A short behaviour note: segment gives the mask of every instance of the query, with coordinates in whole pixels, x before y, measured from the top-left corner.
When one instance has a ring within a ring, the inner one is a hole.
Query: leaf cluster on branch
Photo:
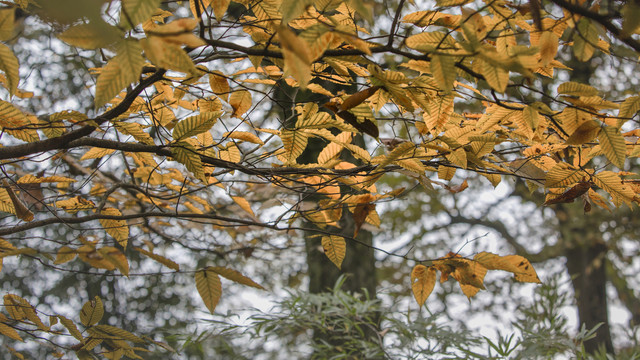
[[[0,83],[5,90],[0,105],[2,187],[0,191],[0,211],[10,214],[0,220],[1,248],[1,258],[20,255],[56,269],[79,259],[99,271],[135,275],[128,262],[133,251],[170,269],[195,276],[194,285],[209,311],[213,312],[222,294],[220,276],[242,285],[263,287],[232,268],[181,264],[161,251],[188,226],[207,227],[236,240],[240,249],[254,248],[256,241],[238,236],[238,227],[248,232],[265,230],[280,237],[297,230],[316,232],[329,259],[340,268],[345,255],[345,241],[356,241],[359,229],[382,224],[376,205],[406,195],[406,188],[386,189],[376,184],[384,176],[405,176],[429,190],[439,186],[453,193],[472,190],[462,178],[477,172],[495,187],[506,177],[517,177],[545,193],[545,206],[582,199],[586,212],[594,205],[606,208],[640,203],[640,183],[628,164],[640,156],[639,95],[609,99],[591,85],[569,81],[548,92],[537,89],[544,79],[570,69],[563,60],[568,51],[580,61],[589,61],[597,52],[613,56],[612,44],[640,53],[633,16],[638,10],[632,1],[616,13],[583,3],[554,0],[548,4],[497,1],[438,0],[435,8],[425,11],[418,2],[399,1],[388,23],[375,20],[371,7],[379,5],[361,0],[191,0],[182,4],[152,0],[95,1],[75,8],[70,0],[47,1],[3,1],[0,17]],[[31,26],[45,26],[65,50],[100,55],[103,65],[89,70],[95,77],[93,110],[57,109],[36,116],[21,109],[33,94],[10,44],[21,39],[14,20],[17,10],[39,17]],[[9,315],[0,317],[0,334],[21,341],[18,331],[57,337],[57,318],[79,343],[58,347],[84,354],[95,350],[107,358],[136,357],[137,342],[155,342],[100,323],[101,299],[97,298],[83,307],[79,318],[86,331],[80,333],[72,320],[53,314],[45,326],[36,308],[17,295],[7,295],[4,302]],[[455,254],[439,259],[406,259],[432,262],[431,267],[417,265],[411,275],[414,295],[421,306],[433,288],[436,270],[457,280],[468,297],[476,293],[488,268],[514,272],[517,280],[539,282],[526,258],[482,253],[468,259]],[[47,239],[47,228],[55,224],[83,233],[79,238]],[[352,217],[357,225],[352,238],[334,234],[342,216]],[[19,243],[24,233],[46,239],[41,247]],[[522,101],[529,94],[539,101]],[[189,249],[185,239],[174,241]],[[300,219],[316,225],[311,230]]]

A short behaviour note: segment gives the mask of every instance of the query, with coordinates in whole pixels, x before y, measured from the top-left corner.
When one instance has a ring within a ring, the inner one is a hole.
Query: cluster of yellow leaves
[[[437,270],[441,273],[440,280],[441,284],[450,277],[458,282],[464,294],[469,298],[475,296],[479,290],[484,289],[484,278],[488,270],[501,270],[513,273],[516,281],[536,283],[541,283],[535,270],[527,259],[518,255],[501,256],[486,252],[482,252],[469,259],[454,253],[450,253],[446,256],[432,261],[431,266],[416,265],[411,272],[411,284],[413,294],[419,306],[423,305],[435,287]]]
[[[103,348],[102,355],[109,359],[119,359],[125,356],[129,358],[141,358],[136,352],[146,351],[134,344],[147,344],[151,342],[162,345],[169,350],[169,345],[159,343],[151,340],[146,340],[120,328],[108,325],[98,324],[103,318],[105,313],[103,303],[98,296],[84,304],[80,310],[78,316],[85,331],[80,331],[76,322],[62,315],[48,315],[48,325],[42,321],[40,312],[25,299],[17,295],[8,294],[3,297],[4,308],[8,315],[0,314],[0,334],[18,341],[24,341],[16,329],[26,328],[58,335],[66,335],[75,338],[78,342],[71,346],[79,358],[87,358],[91,356],[89,351],[103,344],[107,346]],[[57,352],[58,357],[63,357],[62,353]],[[19,357],[23,358],[21,354],[17,353]],[[63,333],[65,328],[68,334]]]

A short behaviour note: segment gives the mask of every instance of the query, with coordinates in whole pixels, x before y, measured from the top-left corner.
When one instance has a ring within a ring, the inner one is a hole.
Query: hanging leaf
[[[19,81],[19,64],[18,60],[10,49],[5,44],[0,44],[0,69],[6,74],[8,90],[9,90],[9,95],[13,96],[16,93]]]
[[[152,259],[173,270],[178,271],[180,270],[180,265],[171,260],[167,258],[149,251],[143,249],[138,247],[133,247],[133,249]]]
[[[120,17],[120,24],[126,28],[132,28],[150,18],[159,6],[160,6],[161,0],[122,0],[122,9]]]
[[[174,160],[186,166],[187,169],[192,172],[194,176],[204,182],[206,182],[203,165],[200,156],[196,152],[195,148],[191,145],[185,142],[177,142],[175,146],[171,148]]]
[[[346,253],[346,243],[343,237],[339,236],[332,235],[330,236],[322,236],[321,242],[325,255],[340,269]]]
[[[231,92],[228,80],[226,76],[222,73],[218,71],[212,71],[209,75],[209,82],[212,92],[224,100],[227,101],[229,97],[229,93]]]
[[[198,270],[195,274],[196,288],[205,305],[212,314],[220,299],[222,290],[220,278],[216,272],[207,267],[203,269]]]
[[[243,275],[239,272],[235,270],[223,267],[207,267],[207,270],[212,271],[224,277],[225,278],[240,284],[260,289],[265,291],[264,287],[263,287],[249,278]]]
[[[123,248],[126,248],[128,240],[129,234],[129,227],[126,220],[110,219],[100,219],[100,223],[107,233],[113,237]],[[121,212],[117,209],[110,207],[105,207],[101,212],[102,215],[113,216],[122,216]]]
[[[499,66],[483,60],[482,65],[482,74],[489,85],[495,90],[500,93],[504,93],[506,89],[509,79],[509,71],[506,70]]]
[[[598,90],[588,85],[570,81],[559,85],[557,90],[559,94],[574,96],[598,96]]]
[[[107,64],[101,71],[96,83],[95,104],[95,108],[99,108],[111,100],[130,84],[138,81],[145,61],[142,55],[142,48],[138,41],[126,39],[119,44],[116,56],[110,60]]]
[[[83,306],[80,312],[80,319],[82,323],[85,327],[89,327],[94,325],[98,323],[102,318],[104,314],[104,308],[101,299],[96,295],[93,300],[87,301]]]
[[[239,118],[251,108],[252,102],[252,97],[250,92],[245,90],[239,90],[232,92],[229,98],[229,104],[233,107],[234,111],[231,116]]]
[[[502,270],[514,273],[516,281],[524,282],[541,283],[534,269],[526,258],[518,255],[513,255],[501,256],[486,252],[482,252],[474,256],[474,260],[487,269],[492,270]]]
[[[595,139],[598,135],[600,131],[600,124],[596,121],[592,120],[588,120],[578,127],[571,135],[566,141],[565,143],[569,145],[581,145],[589,142]]]
[[[433,76],[441,89],[446,93],[450,93],[453,87],[454,82],[456,77],[456,74],[454,58],[450,56],[440,55],[434,55],[431,57],[430,68]]]
[[[72,260],[77,256],[77,251],[67,246],[63,246],[58,250],[54,264],[57,264],[55,265],[62,264],[68,262]]]
[[[558,36],[552,31],[543,31],[540,36],[539,43],[540,50],[541,66],[546,66],[554,59],[556,55],[558,50],[559,40]]]
[[[549,205],[561,203],[570,203],[574,201],[578,197],[586,193],[590,188],[591,190],[592,183],[588,181],[580,182],[563,193],[559,196],[545,201],[543,205]]]
[[[76,325],[73,321],[61,315],[57,316],[60,321],[67,329],[72,336],[78,340],[81,341],[83,340],[83,337]]]
[[[411,277],[412,291],[415,298],[420,308],[424,304],[429,296],[432,292],[435,286],[436,280],[436,270],[432,267],[428,267],[428,268],[423,265],[416,265],[413,269],[411,273]]]
[[[625,141],[618,128],[608,126],[604,126],[601,130],[598,136],[598,140],[605,155],[614,165],[623,170],[626,157],[626,150]]]
[[[9,197],[13,206],[16,216],[21,220],[30,222],[34,219],[34,215],[24,204],[16,195],[11,187],[4,178],[2,181],[3,186]]]

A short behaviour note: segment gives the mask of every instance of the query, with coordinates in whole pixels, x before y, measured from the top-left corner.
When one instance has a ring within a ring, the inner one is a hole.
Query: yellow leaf
[[[578,127],[571,135],[566,141],[565,143],[569,145],[579,145],[587,143],[591,141],[597,137],[600,131],[600,125],[597,121],[591,120],[587,120]]]
[[[21,111],[10,103],[5,101],[0,100],[0,130],[3,130],[14,137],[27,142],[32,142],[40,139],[36,130],[28,127],[32,125],[28,117]]]
[[[158,262],[168,267],[173,270],[178,271],[180,270],[179,264],[178,264],[171,260],[165,257],[137,247],[133,247],[133,249]]]
[[[297,131],[283,130],[281,134],[281,139],[283,143],[285,151],[285,156],[288,163],[295,163],[297,158],[303,153],[307,145],[308,141],[308,137],[307,133],[301,131]]]
[[[346,253],[346,243],[343,237],[339,236],[332,235],[330,236],[323,236],[321,242],[325,255],[340,269]]]
[[[193,74],[198,72],[190,56],[183,50],[181,46],[169,43],[163,40],[161,36],[149,36],[148,38],[140,40],[140,42],[147,58],[155,65],[161,68],[173,70],[189,74]]]
[[[260,289],[264,290],[264,287],[263,287],[249,278],[243,275],[238,271],[223,267],[219,267],[207,267],[207,271],[212,271],[230,280],[240,284]]]
[[[194,17],[194,18],[199,19],[198,17],[198,13],[196,10],[196,6],[198,6],[200,15],[201,17],[205,12],[206,8],[211,4],[212,0],[189,0],[190,6],[191,11]],[[220,21],[219,17],[218,20]]]
[[[618,116],[622,118],[630,118],[634,116],[640,109],[640,96],[631,96],[624,101],[620,106],[620,108]]]
[[[128,240],[129,234],[129,228],[127,223],[125,220],[111,219],[100,219],[100,223],[107,233],[113,237],[123,248],[126,248]],[[117,209],[109,207],[105,207],[101,212],[101,215],[114,216],[118,217],[122,216],[121,212]]]
[[[207,267],[203,269],[198,270],[195,274],[196,288],[205,305],[212,314],[221,296],[221,291],[222,291],[220,278],[216,272]]]
[[[284,57],[285,67],[285,74],[291,74],[299,83],[301,88],[304,89],[311,79],[311,65],[313,61],[311,57],[311,52],[307,43],[286,27],[283,26],[278,29],[278,33],[281,44]]]
[[[621,179],[616,173],[609,171],[601,171],[593,176],[594,183],[612,196],[612,199],[615,206],[620,206],[623,202],[631,207],[631,205],[636,195],[630,186],[623,183]]]
[[[58,251],[56,258],[54,262],[56,265],[65,263],[70,261],[74,259],[77,255],[77,254],[76,250],[71,248],[67,246],[62,246]]]
[[[436,281],[436,270],[432,267],[428,267],[428,268],[423,265],[416,265],[413,269],[411,273],[411,279],[412,291],[415,298],[420,308],[425,302],[434,289]]]
[[[132,83],[138,82],[145,61],[142,55],[142,48],[137,40],[128,40],[119,43],[116,56],[109,61],[102,69],[96,83],[95,108],[99,108],[114,98],[126,87]]]
[[[195,177],[203,182],[206,181],[204,173],[204,168],[200,156],[196,153],[195,148],[191,145],[185,142],[178,142],[175,147],[171,148],[174,160],[177,161],[186,166],[187,169],[192,172]]]
[[[236,196],[232,196],[232,198],[241,208],[252,216],[256,216],[255,215],[252,210],[250,204],[244,197]]]
[[[98,254],[100,254],[103,258],[105,260],[109,262],[115,266],[122,274],[128,277],[129,273],[129,264],[124,254],[114,247],[106,246],[97,250]]]
[[[550,31],[544,31],[540,36],[539,42],[541,62],[541,66],[547,66],[555,57],[557,53],[559,41],[558,36],[554,32]]]
[[[574,167],[568,164],[563,162],[559,162],[548,172],[545,181],[545,188],[563,188],[575,183],[582,181],[586,174],[580,169]]]
[[[36,184],[45,183],[68,182],[76,182],[76,180],[71,178],[56,175],[52,176],[42,177],[36,177],[30,174],[27,174],[18,179],[17,182],[19,184]]]
[[[94,208],[95,204],[91,201],[78,196],[72,198],[58,201],[55,203],[55,207],[61,208],[65,211],[72,214],[76,213],[83,210],[90,210]]]
[[[456,71],[455,67],[454,58],[449,56],[439,55],[432,55],[430,65],[431,72],[433,76],[437,82],[439,87],[446,93],[451,92],[454,82],[456,78]]]
[[[492,270],[502,270],[514,273],[516,281],[524,282],[541,283],[534,268],[526,258],[518,255],[513,255],[501,256],[486,252],[482,252],[474,256],[474,260],[487,269]]]
[[[81,160],[93,159],[100,158],[113,153],[116,150],[112,149],[107,149],[103,148],[93,147],[83,155],[80,159]]]
[[[84,326],[89,327],[94,325],[99,322],[102,318],[104,314],[104,308],[101,299],[96,295],[93,300],[90,300],[85,303],[82,308],[79,315],[81,321]]]
[[[159,6],[160,6],[161,0],[122,0],[122,9],[120,17],[120,24],[127,28],[132,28],[150,18]]]
[[[591,86],[585,84],[569,81],[571,82],[566,82],[559,85],[557,90],[559,94],[574,96],[584,96],[588,97],[593,96],[598,96],[598,90]]]
[[[205,112],[198,115],[189,117],[177,123],[173,130],[173,137],[175,141],[177,141],[194,136],[207,131],[214,125],[222,114],[222,112],[219,111],[215,112]]]
[[[0,69],[6,74],[8,90],[10,95],[14,95],[16,93],[19,81],[19,64],[18,60],[10,49],[5,44],[0,44]]]
[[[455,167],[440,165],[438,168],[438,178],[442,180],[451,180],[455,174],[456,170],[456,168]]]
[[[487,61],[482,61],[482,74],[489,85],[495,90],[500,93],[504,93],[506,89],[509,79],[509,71],[503,68],[498,65],[493,64]]]
[[[130,135],[136,140],[148,145],[153,145],[154,143],[153,138],[147,133],[143,129],[140,124],[136,123],[129,123],[121,121],[117,121],[112,123],[118,131],[126,135]]]
[[[264,143],[259,137],[252,133],[243,131],[235,131],[231,132],[225,132],[222,137],[235,139],[253,143],[255,144],[264,145]]]
[[[4,335],[14,340],[24,342],[24,341],[19,335],[16,330],[1,322],[0,323],[0,334]]]
[[[15,30],[14,26],[15,14],[15,8],[10,7],[1,9],[0,10],[0,41],[6,41],[10,39],[15,36],[14,32]]]
[[[623,170],[626,157],[626,150],[625,141],[618,128],[608,126],[604,126],[598,135],[598,139],[605,156],[616,166]]]
[[[76,325],[73,321],[61,315],[57,315],[60,321],[67,329],[72,336],[78,340],[81,341],[83,340],[83,337]]]
[[[214,11],[214,14],[219,23],[220,22],[221,22],[223,17],[225,14],[230,3],[230,0],[214,0],[213,3],[212,7]]]
[[[58,35],[58,38],[70,45],[91,50],[108,46],[119,38],[121,33],[118,29],[105,23],[100,24],[89,23],[76,25],[69,28],[62,33]]]
[[[212,92],[217,95],[224,100],[227,101],[229,97],[230,89],[229,83],[226,76],[222,72],[216,71],[212,71],[209,75],[209,82]]]
[[[101,324],[102,325],[97,325],[93,327],[92,331],[102,332],[115,337],[115,340],[123,340],[130,341],[134,343],[142,343],[146,342],[139,337],[123,329],[109,325],[105,325]]]
[[[234,110],[232,117],[237,117],[239,118],[250,109],[252,104],[252,100],[251,93],[246,90],[240,90],[232,92],[230,96],[228,101]]]

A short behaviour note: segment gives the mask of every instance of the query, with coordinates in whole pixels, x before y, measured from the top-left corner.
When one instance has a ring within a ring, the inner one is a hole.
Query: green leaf
[[[213,314],[221,295],[222,290],[220,278],[216,272],[207,267],[203,269],[198,270],[195,274],[196,288],[207,308]]]
[[[161,0],[122,0],[122,9],[120,21],[120,24],[128,28],[132,28],[150,18],[159,6],[160,6]]]
[[[139,80],[145,60],[142,54],[142,48],[137,40],[127,40],[119,44],[117,55],[109,61],[101,71],[96,84],[95,107],[98,108],[114,98],[122,90],[127,86]]]
[[[194,174],[194,176],[204,182],[206,182],[203,165],[201,161],[200,155],[197,154],[195,148],[191,145],[187,143],[183,142],[175,143],[175,147],[172,147],[173,158],[177,161],[186,166],[186,168]]]
[[[93,300],[87,301],[83,306],[80,312],[80,317],[81,321],[84,326],[89,327],[94,325],[101,320],[104,314],[104,308],[101,299],[96,295]]]
[[[223,114],[220,110],[215,112],[207,112],[194,116],[189,117],[177,123],[173,130],[173,139],[176,141],[194,136],[209,130],[216,122],[218,118]]]
[[[603,127],[598,136],[598,140],[605,155],[614,165],[623,170],[626,156],[626,150],[625,141],[618,128],[608,126]]]

